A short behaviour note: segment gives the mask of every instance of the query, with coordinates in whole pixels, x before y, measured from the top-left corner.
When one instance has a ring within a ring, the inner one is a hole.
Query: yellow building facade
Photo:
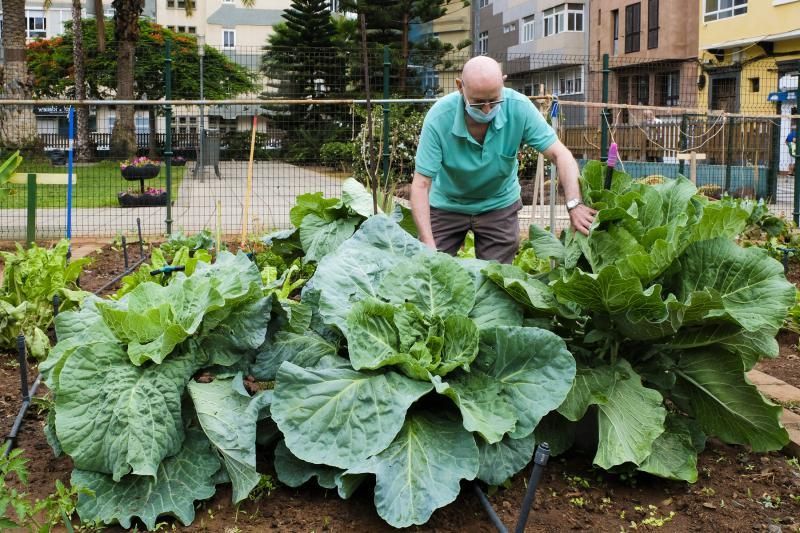
[[[788,116],[797,113],[796,91],[800,77],[800,0],[700,0],[699,32],[699,59],[702,71],[697,80],[699,106],[737,113],[764,115],[781,114],[780,127],[774,132],[776,144],[779,150],[779,170],[785,172],[790,168],[791,160],[785,141],[792,126]]]
[[[800,0],[700,0],[699,37],[699,57],[703,73],[698,80],[698,101],[701,106],[748,114],[771,114],[782,111],[776,105],[785,101],[787,90],[796,85],[796,76],[800,68]]]

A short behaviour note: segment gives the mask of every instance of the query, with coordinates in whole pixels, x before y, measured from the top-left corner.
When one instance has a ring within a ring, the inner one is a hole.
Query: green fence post
[[[27,176],[27,243],[29,246],[35,242],[36,224],[36,195],[37,191],[36,180],[36,174],[30,172]]]
[[[688,146],[688,116],[684,113],[681,119],[679,137],[679,145],[681,153],[685,153]],[[685,161],[680,159],[679,166],[679,174],[685,177]]]
[[[389,160],[390,162],[389,135],[389,121],[390,107],[389,103],[385,101],[382,106],[383,112],[383,140],[382,163],[383,179],[384,195],[388,187],[389,179]],[[387,101],[390,97],[390,52],[388,44],[383,46],[383,99]]]
[[[780,119],[776,120],[770,120],[767,122],[770,126],[770,130],[771,134],[770,138],[771,154],[767,178],[766,197],[777,201],[777,186],[778,174],[780,163]]]
[[[171,161],[173,153],[172,150],[172,130],[171,126],[172,112],[172,106],[168,103],[165,107],[165,147],[164,154],[166,161],[166,188],[167,200],[165,225],[166,223],[166,234],[171,236],[172,230],[172,223],[171,194],[172,190]],[[165,44],[165,98],[168,102],[172,97],[172,74],[171,43],[170,39],[166,39]]]
[[[604,107],[601,113],[601,135],[600,158],[601,162],[606,162],[608,157],[608,128],[610,121],[610,110]],[[602,103],[608,103],[609,93],[609,76],[610,72],[609,63],[609,54],[604,54],[602,61]]]
[[[722,192],[730,193],[731,183],[733,148],[733,138],[735,125],[736,121],[735,117],[728,117],[728,135],[726,145],[726,155],[725,160],[726,164],[725,171],[725,176],[724,191]]]
[[[795,138],[795,164],[794,187],[794,201],[793,218],[796,225],[800,225],[800,152],[797,148],[800,144],[797,138]],[[795,92],[796,109],[795,113],[800,114],[800,83]],[[800,132],[800,118],[795,119],[796,128],[795,132]]]

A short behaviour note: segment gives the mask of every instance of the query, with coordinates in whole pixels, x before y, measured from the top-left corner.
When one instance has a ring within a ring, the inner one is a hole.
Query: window
[[[508,23],[503,26],[503,32],[504,34],[509,33],[516,31],[516,24],[517,23],[513,22],[512,23]]]
[[[658,48],[659,12],[659,0],[649,0],[648,5],[648,49],[653,49]]]
[[[626,10],[625,14],[626,18],[625,25],[625,53],[631,53],[640,51],[641,7],[641,3],[636,3],[631,5],[626,6]]]
[[[483,8],[489,6],[491,2],[491,0],[479,0],[478,6],[479,8]]]
[[[196,0],[167,0],[167,7],[172,8],[185,9],[188,3],[191,10],[196,8]]]
[[[488,52],[488,31],[484,31],[479,34],[477,45],[476,53],[479,55],[486,55]]]
[[[537,94],[555,94],[562,95],[581,94],[583,91],[583,68],[579,66],[556,71],[548,71],[535,73],[531,79],[531,90]],[[540,89],[544,92],[539,93]]]
[[[744,14],[747,14],[747,0],[704,0],[704,21],[706,22],[718,20]]]
[[[657,87],[658,93],[656,99],[656,105],[663,106],[677,106],[679,103],[680,79],[680,71],[671,71],[657,75]]]
[[[523,18],[522,35],[522,43],[534,41],[534,15]]]
[[[567,31],[574,32],[583,32],[583,4],[574,3],[560,5],[544,11],[544,37]]]
[[[144,116],[140,115],[136,115],[134,119],[135,121],[135,130],[136,134],[145,134],[149,133],[149,117],[145,115]]]
[[[614,56],[618,55],[619,51],[619,10],[614,10],[611,12],[612,16],[612,55]]]
[[[636,93],[636,105],[650,105],[649,90],[649,74],[633,76],[633,82]]]
[[[31,39],[46,38],[46,31],[47,25],[44,11],[38,10],[26,10],[26,38]]]
[[[576,67],[574,68],[566,69],[559,72],[559,95],[566,95],[581,94],[583,91],[583,72],[582,67]]]
[[[228,49],[235,48],[236,44],[236,34],[235,30],[229,29],[222,29],[222,35],[223,47]]]
[[[758,77],[752,77],[754,78],[749,78],[749,80],[751,88],[751,92],[760,92],[760,78]]]

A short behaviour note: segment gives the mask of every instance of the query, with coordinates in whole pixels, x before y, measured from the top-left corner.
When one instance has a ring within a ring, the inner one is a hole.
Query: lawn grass
[[[74,166],[73,173],[78,176],[73,188],[73,206],[81,208],[102,207],[119,207],[117,193],[128,191],[139,192],[140,181],[128,181],[122,178],[118,161],[103,161],[97,163]],[[66,208],[67,185],[38,185],[37,190],[37,208]],[[0,200],[0,209],[9,208],[27,208],[27,185],[9,185],[14,192],[4,200]],[[45,173],[67,173],[67,166],[54,166],[46,162],[24,162],[16,172],[23,174],[40,172]],[[179,187],[186,167],[172,166],[172,199],[176,200]],[[166,189],[166,166],[162,164],[159,176],[145,181],[145,188],[150,187]]]

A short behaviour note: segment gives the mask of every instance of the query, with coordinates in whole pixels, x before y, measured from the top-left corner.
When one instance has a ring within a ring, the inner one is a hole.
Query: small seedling
[[[260,501],[264,496],[269,497],[272,491],[276,489],[276,486],[273,480],[272,476],[264,474],[260,478],[258,483],[250,493],[248,497],[251,501]]]
[[[700,493],[708,497],[714,496],[716,493],[714,489],[710,487],[704,487],[700,489]]]
[[[570,504],[577,507],[582,508],[585,506],[586,502],[584,498],[582,497],[574,497],[569,500]]]
[[[776,509],[780,506],[781,502],[780,496],[775,496],[774,498],[770,495],[768,493],[764,493],[758,501],[764,508],[769,509]]]

